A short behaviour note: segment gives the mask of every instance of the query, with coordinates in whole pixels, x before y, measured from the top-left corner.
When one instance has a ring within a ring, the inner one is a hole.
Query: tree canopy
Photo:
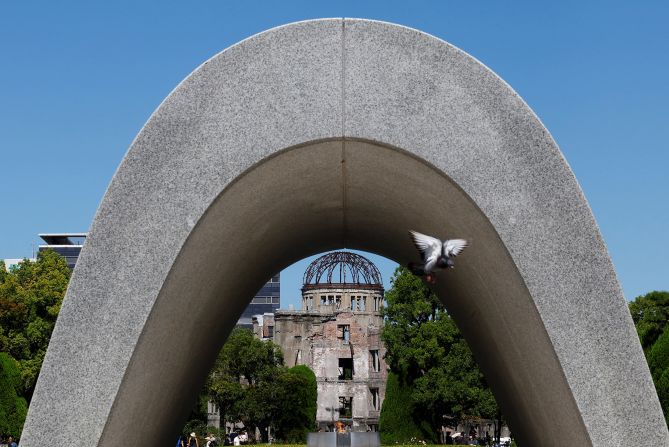
[[[317,405],[317,384],[316,377],[313,371],[305,365],[297,365],[292,368],[286,370],[278,377],[275,398],[278,405],[278,412],[274,420],[277,438],[285,442],[302,444],[306,442],[308,433],[313,430],[315,426]]]
[[[654,379],[658,380],[665,370],[669,370],[669,326],[667,326],[664,331],[652,346],[647,355],[647,359],[651,373]]]
[[[665,417],[665,419],[669,425],[669,325],[667,325],[662,333],[652,346],[647,355],[647,359],[651,373]]]
[[[654,291],[638,297],[628,305],[642,346],[647,359],[650,370],[667,423],[669,424],[669,291]]]
[[[314,374],[307,366],[298,366],[288,369],[283,366],[283,357],[279,346],[271,341],[262,341],[256,338],[250,330],[238,328],[233,331],[220,353],[214,367],[209,376],[206,391],[209,397],[219,408],[221,415],[221,421],[243,422],[246,427],[252,429],[258,428],[266,442],[267,427],[275,427],[275,436],[280,439],[293,442],[305,442],[307,432],[313,428],[315,422],[316,402],[316,379]]]
[[[419,427],[414,419],[414,405],[412,401],[412,389],[401,382],[396,373],[390,372],[386,384],[385,396],[380,414],[379,423],[379,427],[381,443],[385,445],[400,444],[410,444],[414,440],[423,440],[426,438],[434,442],[434,434],[430,427],[427,433]]]
[[[386,319],[382,335],[387,350],[386,361],[399,380],[411,389],[410,395],[418,425],[423,421],[428,421],[434,432],[443,424],[443,416],[448,415],[454,422],[474,418],[495,418],[498,414],[497,404],[463,337],[437,297],[422,280],[403,267],[398,267],[392,279],[392,287],[386,294],[387,305],[383,312]]]
[[[655,382],[655,384],[660,402],[662,408],[664,413],[665,418],[665,422],[669,425],[669,367],[661,373]]]
[[[639,296],[629,303],[629,309],[639,336],[644,352],[648,353],[648,351],[660,336],[663,332],[669,318],[669,292],[665,291],[652,291],[645,295]]]
[[[40,251],[35,262],[25,260],[16,266],[9,272],[5,272],[4,263],[0,267],[0,321],[0,352],[5,352],[18,361],[21,394],[30,400],[55,323],[70,277],[70,271],[64,258],[51,250]]]
[[[18,364],[9,354],[0,351],[0,435],[19,437],[24,423],[27,411],[27,402],[20,394],[22,384]]]
[[[221,414],[221,420],[242,421],[247,427],[260,428],[261,432],[271,423],[271,409],[264,407],[256,399],[266,400],[264,393],[271,392],[268,387],[276,378],[279,368],[283,363],[283,357],[280,348],[272,342],[264,342],[256,338],[250,330],[237,328],[231,334],[221,351],[209,376],[207,388],[210,397],[217,405]]]

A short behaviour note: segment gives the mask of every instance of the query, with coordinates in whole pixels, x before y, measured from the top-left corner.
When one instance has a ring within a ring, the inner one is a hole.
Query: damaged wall
[[[344,284],[303,289],[303,310],[278,310],[272,320],[265,316],[264,321],[274,324],[274,340],[283,350],[285,364],[290,367],[299,364],[305,364],[313,370],[317,378],[318,393],[317,412],[317,423],[323,430],[332,430],[336,421],[342,421],[353,431],[378,430],[378,419],[385,392],[387,369],[384,359],[385,349],[380,338],[383,321],[380,310],[383,305],[383,289],[380,285],[355,287]],[[269,332],[257,327],[259,322],[256,320],[256,334]],[[349,415],[348,399],[351,399]]]

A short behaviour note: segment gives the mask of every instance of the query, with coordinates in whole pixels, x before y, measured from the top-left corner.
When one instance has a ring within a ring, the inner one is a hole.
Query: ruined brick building
[[[317,408],[317,422],[319,429],[333,431],[336,421],[343,422],[350,431],[377,431],[380,410],[385,393],[387,369],[384,359],[385,349],[379,336],[384,322],[380,312],[383,305],[383,289],[380,272],[375,265],[365,258],[354,253],[339,251],[326,254],[315,260],[305,271],[302,292],[302,310],[279,310],[274,314],[265,314],[254,318],[254,330],[259,337],[274,340],[282,349],[286,366],[305,364],[313,370],[317,378],[318,393]]]

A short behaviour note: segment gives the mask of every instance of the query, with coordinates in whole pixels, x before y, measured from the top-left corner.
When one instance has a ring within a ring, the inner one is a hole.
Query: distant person
[[[195,432],[191,432],[187,442],[187,447],[199,447],[199,443],[196,435]]]
[[[445,444],[450,445],[454,445],[454,441],[452,436],[451,435],[451,431],[447,431],[446,433]]]
[[[176,445],[176,447],[186,447],[185,444],[185,439],[184,441],[185,436],[182,434],[181,433],[178,437]]]
[[[218,444],[216,438],[211,433],[205,438],[206,442],[207,440],[206,447],[216,447]]]
[[[12,439],[14,438],[10,436],[8,439],[8,441],[9,447],[18,447],[16,442]]]

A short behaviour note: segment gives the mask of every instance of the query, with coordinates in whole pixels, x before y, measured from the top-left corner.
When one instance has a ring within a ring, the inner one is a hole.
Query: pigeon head
[[[438,260],[437,261],[437,266],[440,268],[446,268],[453,264],[451,260],[444,256],[440,256]]]

